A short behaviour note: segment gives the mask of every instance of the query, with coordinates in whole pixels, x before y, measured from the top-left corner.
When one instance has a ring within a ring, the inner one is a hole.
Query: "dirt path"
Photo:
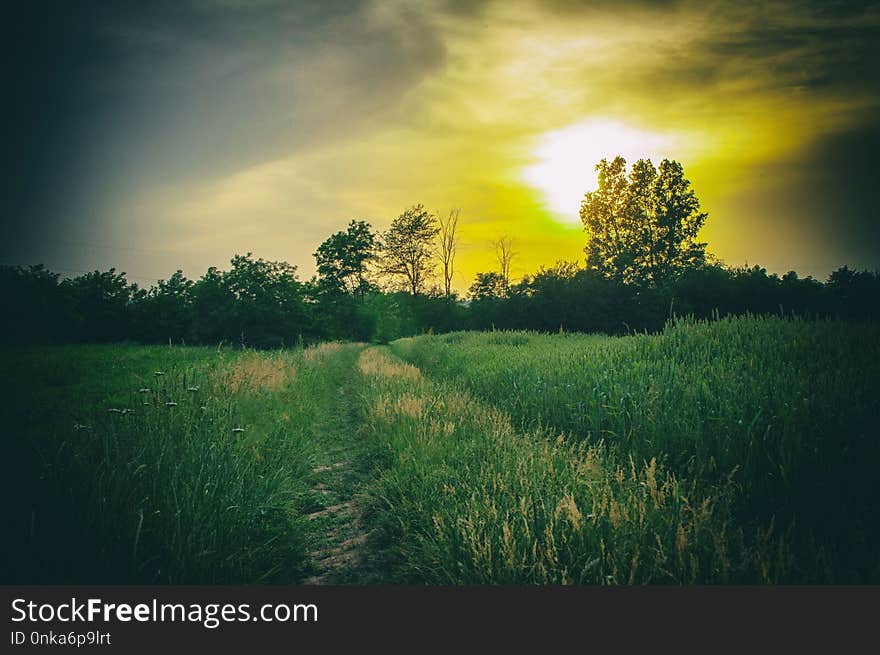
[[[354,402],[356,372],[353,367],[357,358],[349,353],[334,354],[334,364],[347,369],[344,374],[335,376],[334,389],[329,393],[311,428],[316,446],[313,471],[312,510],[308,515],[312,534],[310,549],[313,571],[302,583],[311,585],[336,584],[358,581],[367,536],[361,520],[357,494],[368,475],[369,468],[358,440],[356,408]]]

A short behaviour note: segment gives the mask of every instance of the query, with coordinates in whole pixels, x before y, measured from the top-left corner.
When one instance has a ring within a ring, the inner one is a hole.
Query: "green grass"
[[[637,468],[654,458],[681,480],[690,480],[707,497],[733,496],[729,512],[748,549],[775,549],[777,564],[756,578],[774,581],[857,582],[880,580],[877,491],[873,480],[880,450],[875,419],[880,409],[880,331],[879,326],[766,318],[739,318],[710,323],[680,322],[660,335],[617,338],[579,335],[551,336],[523,333],[464,333],[400,340],[393,350],[433,377],[457,384],[509,414],[519,428],[565,433],[570,441],[604,445],[622,467],[631,459]]]
[[[757,569],[768,555],[744,552],[735,532],[725,533],[728,522],[727,498],[703,496],[654,461],[644,465],[616,463],[602,444],[571,443],[544,432],[522,433],[514,429],[508,415],[479,401],[453,384],[431,381],[375,348],[363,354],[360,368],[365,379],[363,437],[374,443],[383,473],[372,486],[365,518],[387,582],[442,584],[600,584],[722,582],[758,575]]]
[[[875,418],[880,410],[880,325],[749,317],[706,323],[680,322],[658,335],[621,337],[495,332],[416,337],[381,347],[335,344],[273,352],[182,347],[76,346],[3,350],[2,405],[8,497],[3,582],[46,583],[582,583],[860,583],[880,581],[880,519],[874,471],[880,454]]]
[[[347,376],[352,366],[325,366],[324,358],[299,350],[265,353],[173,347],[83,346],[4,352],[7,374],[3,384],[3,420],[14,466],[11,479],[17,495],[8,524],[12,554],[4,559],[11,566],[6,580],[29,582],[80,582],[219,583],[296,582],[310,570],[305,514],[311,511],[313,466],[321,457],[321,445],[310,430],[319,415],[330,410],[340,375]]]

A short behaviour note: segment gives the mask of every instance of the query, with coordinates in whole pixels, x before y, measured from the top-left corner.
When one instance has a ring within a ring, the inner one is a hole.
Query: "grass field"
[[[384,347],[333,343],[304,350],[265,352],[178,347],[80,346],[24,349],[4,352],[3,421],[12,467],[4,582],[295,583],[591,583],[596,584],[770,582],[880,582],[880,521],[874,477],[879,453],[875,418],[880,410],[880,328],[876,325],[741,317],[709,323],[681,322],[654,336],[613,337],[496,332],[406,338]]]

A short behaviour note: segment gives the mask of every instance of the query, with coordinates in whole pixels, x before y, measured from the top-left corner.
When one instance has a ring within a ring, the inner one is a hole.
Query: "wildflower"
[[[179,404],[173,401],[169,401],[164,404],[168,407],[175,407]]]

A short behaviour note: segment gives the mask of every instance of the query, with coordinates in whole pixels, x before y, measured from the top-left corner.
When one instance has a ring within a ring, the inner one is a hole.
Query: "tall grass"
[[[880,326],[829,322],[746,317],[706,323],[683,321],[669,327],[661,335],[618,338],[577,335],[550,336],[526,333],[458,333],[437,337],[421,337],[395,342],[394,351],[438,379],[455,382],[509,413],[519,428],[564,431],[574,443],[602,444],[622,467],[631,458],[638,468],[655,459],[681,479],[691,480],[709,497],[735,490],[729,512],[752,550],[771,547],[786,554],[780,580],[855,582],[880,580],[880,515],[874,475],[880,449],[875,419],[880,409]]]
[[[454,385],[432,382],[418,375],[418,371],[373,348],[362,355],[361,370],[365,380],[363,437],[373,442],[383,472],[371,490],[367,518],[376,551],[382,554],[385,581],[438,584],[528,583],[539,584],[591,583],[595,584],[723,582],[779,575],[775,554],[745,550],[741,534],[730,525],[727,496],[705,496],[653,460],[645,464],[613,461],[603,443],[572,443],[546,432],[523,434],[515,430],[508,416]]]
[[[316,372],[304,363],[303,351],[285,351],[273,355],[185,348],[134,348],[121,346],[33,351],[7,355],[12,375],[4,381],[4,421],[13,428],[6,436],[18,458],[13,476],[18,491],[7,543],[16,549],[7,581],[50,582],[246,583],[297,580],[306,566],[304,518],[296,503],[307,493],[310,471],[309,446],[303,427],[308,424]]]
[[[381,348],[336,344],[273,353],[172,347],[76,346],[0,352],[4,363],[0,391],[8,498],[3,582],[220,583],[297,582],[314,572],[308,552],[323,538],[306,517],[326,502],[316,471],[340,461],[352,468],[345,482],[370,536],[363,567],[344,579],[412,583],[551,583],[880,582],[880,514],[874,477],[880,451],[875,419],[880,409],[880,325],[748,317],[705,323],[681,321],[655,336],[540,335],[526,332],[462,333],[406,339]]]

